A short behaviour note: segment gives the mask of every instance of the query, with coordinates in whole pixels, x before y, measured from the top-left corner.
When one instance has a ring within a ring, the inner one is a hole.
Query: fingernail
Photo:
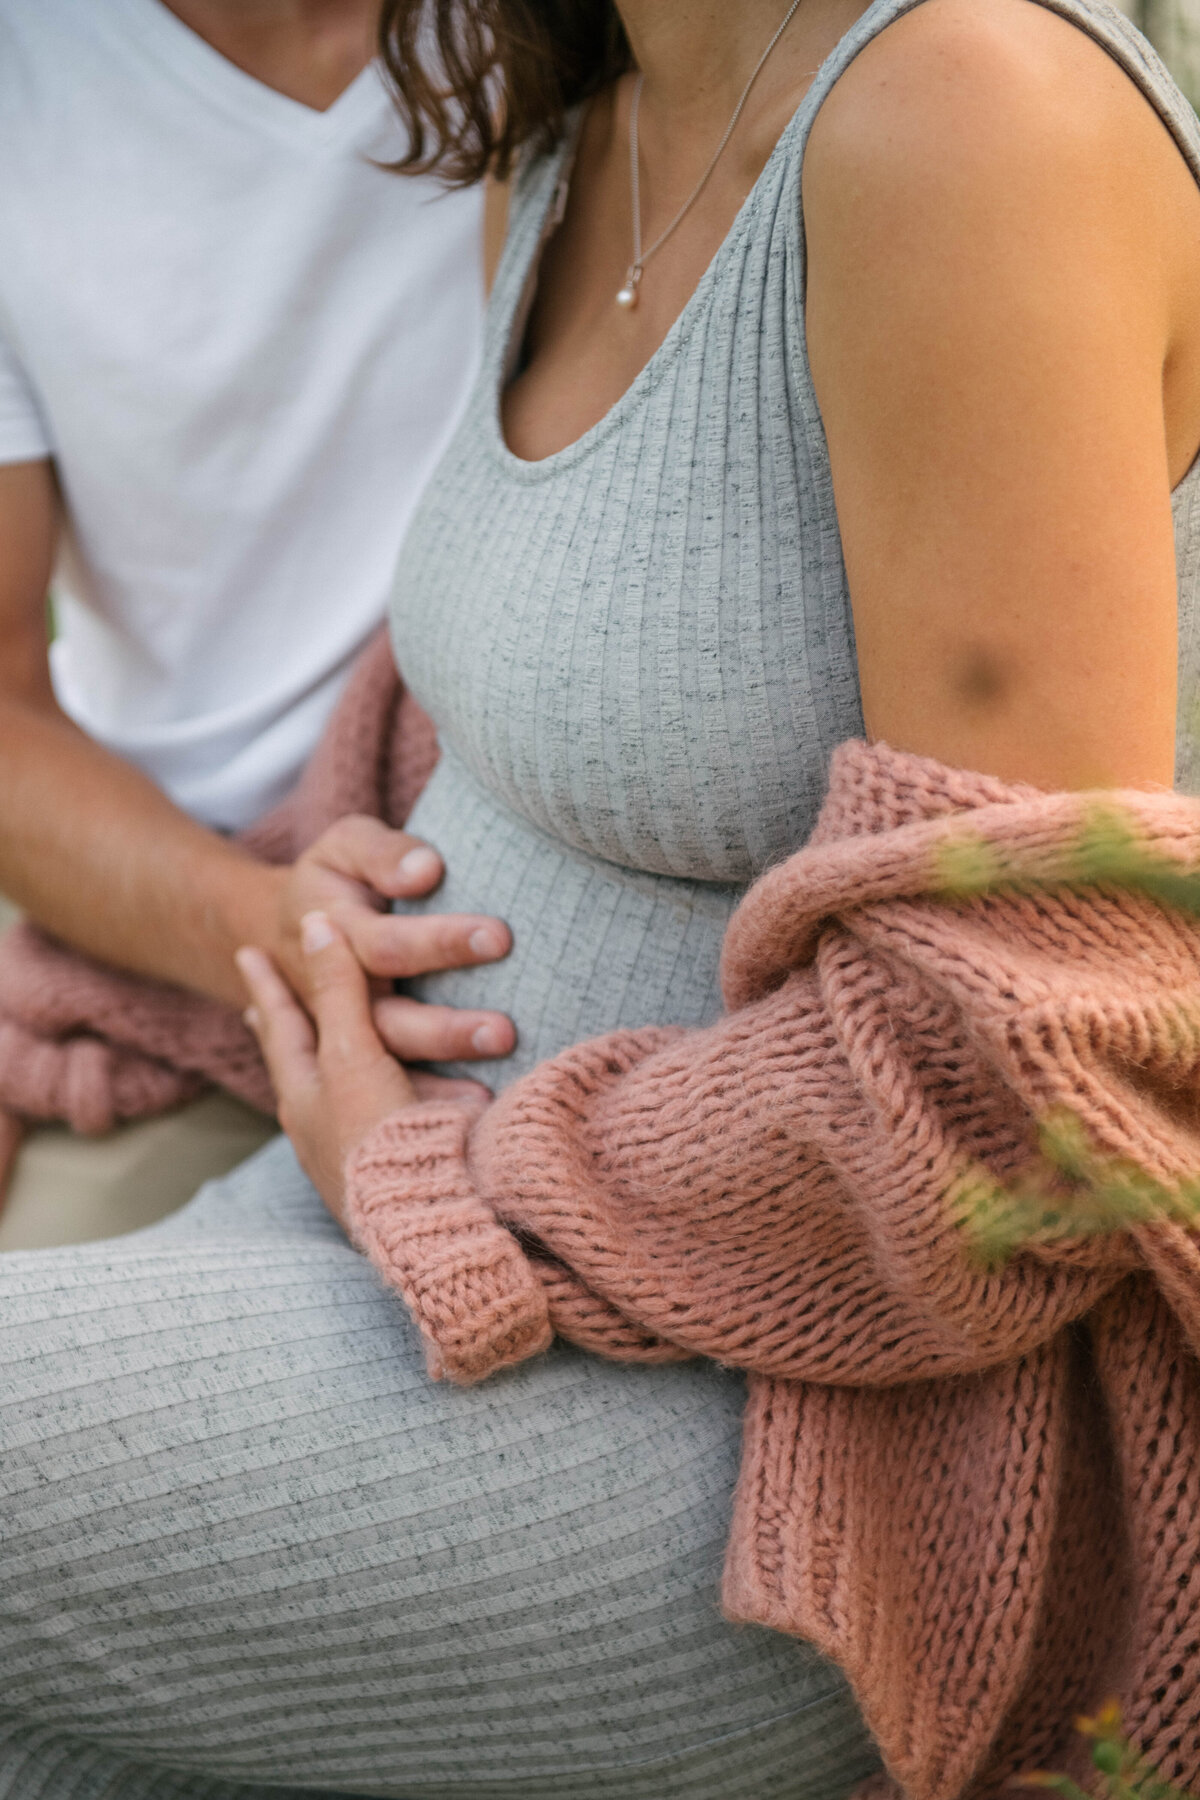
[[[256,973],[259,966],[258,959],[258,953],[252,946],[242,946],[234,953],[234,961],[239,970],[248,975]]]
[[[330,946],[335,940],[336,934],[325,914],[317,911],[306,914],[301,920],[300,931],[302,947],[306,954],[315,954]]]
[[[398,866],[398,872],[401,878],[407,881],[422,881],[431,879],[439,873],[441,866],[439,856],[431,849],[423,846],[414,848],[405,854]]]
[[[258,1007],[251,1006],[246,1008],[242,1015],[244,1023],[253,1031],[257,1031],[259,1023],[259,1016]]]
[[[480,1054],[494,1056],[505,1054],[508,1046],[508,1032],[506,1027],[495,1023],[488,1023],[476,1028],[471,1040],[473,1048]]]
[[[505,949],[504,941],[494,928],[486,927],[479,927],[470,934],[468,945],[473,954],[482,959],[491,959],[501,956]]]

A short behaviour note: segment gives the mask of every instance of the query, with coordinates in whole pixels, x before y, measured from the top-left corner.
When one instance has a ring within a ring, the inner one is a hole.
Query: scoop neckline
[[[528,227],[535,244],[532,258],[506,297],[503,315],[498,318],[487,373],[489,450],[510,474],[523,481],[543,480],[583,459],[624,423],[662,379],[675,360],[708,303],[726,262],[733,256],[760,202],[762,190],[787,151],[829,59],[841,48],[840,42],[819,69],[779,136],[767,160],[696,285],[659,346],[608,410],[575,440],[543,458],[523,459],[510,450],[504,435],[502,416],[503,381],[514,345],[512,341],[530,277],[535,279],[546,245],[546,226],[564,166],[575,147],[575,131],[569,131],[551,154],[541,172],[546,191]]]
[[[529,227],[535,245],[530,259],[514,278],[503,258],[498,279],[511,282],[501,311],[497,313],[483,370],[484,440],[491,457],[513,481],[534,485],[572,467],[592,453],[638,409],[672,366],[708,304],[724,267],[737,249],[760,202],[764,187],[798,135],[808,128],[831,83],[873,37],[880,13],[891,23],[923,4],[923,0],[871,0],[822,61],[726,234],[661,344],[610,408],[578,438],[542,459],[527,460],[511,451],[504,436],[501,407],[504,376],[509,366],[514,329],[532,272],[534,283],[545,247],[545,229],[565,161],[573,147],[574,133],[569,131],[544,163],[544,194]],[[1200,183],[1200,140],[1192,138],[1170,111],[1157,88],[1138,78],[1129,58],[1114,52],[1109,33],[1092,31],[1092,35],[1144,93]],[[1039,5],[1070,18],[1084,29],[1093,22],[1085,0],[1036,0]],[[1200,452],[1170,494],[1173,503],[1194,479],[1200,482]],[[803,218],[798,204],[790,225],[794,240],[803,249]],[[1135,29],[1122,14],[1115,14],[1118,41]]]
[[[141,46],[170,68],[175,77],[244,123],[257,124],[294,144],[298,142],[311,146],[336,145],[360,127],[385,97],[376,59],[372,58],[326,109],[318,109],[288,95],[240,67],[170,9],[162,0],[119,0],[137,31]]]

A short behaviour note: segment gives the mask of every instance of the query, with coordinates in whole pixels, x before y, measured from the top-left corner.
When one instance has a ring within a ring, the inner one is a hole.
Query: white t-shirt
[[[0,463],[53,456],[68,508],[69,538],[58,587],[53,676],[61,704],[89,734],[141,767],[189,813],[222,829],[244,825],[287,790],[318,737],[355,653],[380,618],[407,518],[452,426],[476,362],[482,304],[479,197],[375,168],[404,145],[378,70],[370,68],[323,114],[296,103],[240,71],[155,0],[0,0]]]

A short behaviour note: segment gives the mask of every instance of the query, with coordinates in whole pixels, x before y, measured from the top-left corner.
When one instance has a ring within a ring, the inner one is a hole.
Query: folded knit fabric
[[[1042,793],[855,742],[839,750],[814,839],[752,887],[730,924],[722,962],[727,1014],[709,1029],[621,1031],[571,1049],[514,1084],[472,1127],[454,1107],[427,1102],[390,1118],[353,1155],[346,1170],[352,1232],[417,1318],[435,1371],[471,1381],[561,1336],[617,1359],[709,1355],[750,1374],[746,1433],[723,1591],[728,1614],[811,1639],[848,1674],[897,1786],[916,1800],[992,1794],[1017,1770],[1069,1761],[1073,1714],[1118,1695],[1133,1736],[1172,1780],[1200,1780],[1200,1240],[1169,1216],[1104,1235],[1046,1231],[997,1268],[973,1261],[962,1227],[963,1200],[982,1173],[1012,1182],[1038,1162],[1037,1123],[1070,1112],[1099,1156],[1137,1165],[1167,1187],[1200,1170],[1200,923],[1129,886],[1078,883],[1097,797]],[[1200,803],[1169,793],[1105,796],[1160,872],[1200,864]],[[953,874],[991,871],[973,894]],[[1060,1175],[1064,1210],[1086,1200]]]
[[[271,1086],[253,1037],[234,1010],[176,987],[120,972],[79,953],[29,924],[20,924],[0,938],[0,1180],[19,1143],[19,1121],[61,1119],[82,1133],[103,1133],[117,1122],[161,1112],[215,1083],[266,1112],[275,1110]],[[434,727],[398,680],[386,633],[381,630],[364,650],[301,781],[288,799],[240,837],[246,848],[267,862],[289,862],[336,820],[349,813],[364,813],[402,823],[437,759]]]

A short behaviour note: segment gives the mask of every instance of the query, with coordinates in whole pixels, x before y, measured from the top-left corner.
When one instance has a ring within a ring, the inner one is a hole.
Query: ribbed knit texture
[[[411,825],[443,851],[448,876],[432,907],[501,913],[513,928],[515,951],[501,964],[434,975],[409,984],[418,998],[510,1012],[521,1036],[514,1056],[476,1070],[495,1088],[576,1041],[622,1025],[709,1023],[720,1010],[717,967],[724,926],[746,883],[807,839],[817,816],[834,745],[863,731],[850,606],[827,447],[807,359],[802,169],[809,132],[822,102],[853,56],[916,0],[876,0],[823,66],[708,270],[661,347],[615,406],[571,447],[532,464],[510,455],[497,422],[505,369],[520,349],[522,306],[567,152],[533,163],[516,184],[509,235],[488,315],[483,367],[466,414],[409,530],[395,588],[391,621],[398,665],[438,728],[444,759],[416,807]],[[1176,785],[1200,791],[1200,746],[1192,728],[1200,677],[1200,465],[1176,490],[1181,710]],[[1053,7],[1097,39],[1139,84],[1200,174],[1200,135],[1195,116],[1145,42],[1104,0],[1053,0]]]
[[[972,1266],[954,1206],[961,1183],[980,1169],[1008,1179],[1036,1158],[1036,1124],[1068,1108],[1099,1153],[1133,1162],[1165,1182],[1200,1173],[1200,923],[1127,890],[1070,887],[1096,797],[1042,793],[855,742],[839,749],[815,843],[765,875],[733,916],[722,961],[728,1016],[707,1030],[620,1032],[574,1048],[526,1076],[456,1140],[451,1106],[423,1105],[384,1125],[349,1159],[348,1204],[354,1233],[436,1345],[431,1363],[461,1381],[483,1374],[496,1315],[533,1318],[528,1276],[541,1275],[555,1331],[601,1355],[636,1358],[640,1347],[710,1356],[754,1377],[724,1595],[731,1614],[804,1636],[846,1670],[892,1774],[915,1800],[994,1792],[1018,1770],[1068,1755],[1072,1714],[1117,1691],[1132,1730],[1165,1774],[1192,1783],[1200,1765],[1200,1237],[1172,1223],[1036,1246],[996,1272]],[[1200,803],[1169,793],[1110,796],[1148,853],[1193,871],[1200,863]],[[966,841],[1037,887],[947,899],[945,849]],[[483,1285],[481,1202],[527,1246],[523,1269],[491,1246]],[[423,1146],[432,1139],[459,1160],[432,1184]]]
[[[1193,1365],[1173,1322],[1193,1275],[1146,1232],[1111,1279],[1105,1259],[1022,1264],[983,1288],[905,1178],[928,1159],[925,1197],[964,1143],[993,1153],[1029,1114],[985,1100],[1015,1079],[989,1039],[931,1125],[921,1101],[977,995],[941,992],[890,892],[863,913],[880,942],[837,924],[816,960],[722,1022],[718,964],[725,928],[748,883],[795,850],[814,825],[833,747],[861,728],[850,616],[830,472],[804,344],[803,152],[819,106],[852,57],[915,0],[877,0],[826,63],[683,317],[624,399],[574,447],[533,466],[509,456],[497,427],[498,397],[561,156],[523,172],[474,401],[405,545],[392,622],[400,663],[437,723],[445,753],[411,820],[447,858],[436,907],[502,913],[517,940],[506,962],[412,984],[427,997],[512,1010],[521,1036],[516,1057],[483,1070],[498,1089],[549,1056],[547,1069],[498,1103],[462,1164],[450,1114],[425,1112],[366,1148],[352,1172],[358,1234],[410,1301],[435,1362],[466,1380],[544,1340],[547,1322],[632,1363],[703,1351],[755,1368],[728,1604],[823,1645],[847,1668],[914,1795],[954,1795],[979,1771],[1057,1755],[1067,1714],[1110,1674],[1167,1769],[1190,1770],[1196,1732],[1180,1690],[1194,1664]],[[579,1428],[551,1389],[563,1346],[511,1368],[493,1394],[397,1377],[386,1297],[350,1316],[370,1270],[292,1245],[217,1240],[205,1255],[179,1241],[161,1325],[128,1248],[0,1266],[0,1296],[34,1381],[28,1423],[0,1463],[30,1494],[6,1680],[23,1729],[47,1717],[66,1734],[48,1750],[74,1780],[80,1729],[129,1756],[220,1776],[397,1789],[396,1769],[474,1800],[510,1781],[525,1795],[801,1796],[846,1786],[872,1765],[860,1723],[820,1707],[781,1752],[763,1688],[734,1760],[716,1768],[708,1724],[751,1662],[774,1697],[790,1665],[765,1661],[761,1634],[720,1638],[705,1681],[660,1651],[677,1593],[588,1664],[560,1717],[514,1721],[481,1672],[493,1653],[579,1668],[542,1619],[597,1635],[577,1597],[591,1570],[602,1622],[671,1553],[688,1569],[699,1552],[671,1515],[672,1481],[639,1488],[641,1456],[677,1444],[672,1411],[712,1367],[622,1368],[578,1357]],[[1051,0],[1130,71],[1198,171],[1196,122],[1142,42],[1101,0]],[[1200,470],[1175,493],[1184,721],[1199,670]],[[77,1485],[64,1531],[41,1407],[43,1373]],[[515,1561],[495,1524],[516,1461],[532,1488]],[[598,1559],[595,1542],[641,1505],[652,1554]],[[523,1607],[530,1536],[558,1581],[536,1622]],[[700,1773],[655,1765],[667,1721],[707,1760]],[[540,1393],[541,1456],[508,1437],[524,1395]],[[280,1585],[280,1547],[314,1607],[301,1632]],[[894,840],[896,783],[854,814]],[[610,1679],[621,1702],[583,1732],[586,1696]],[[1182,1650],[1155,1698],[1140,1684],[1169,1640]],[[1114,1467],[1129,1468],[1139,1506],[1107,1511]],[[896,1083],[888,1006],[902,1014],[910,1075]],[[586,1511],[562,1461],[573,1431],[571,1468],[590,1467],[596,1492]],[[798,954],[779,894],[773,967]],[[645,1429],[626,1485],[619,1422]],[[1182,735],[1177,780],[1197,786],[1197,751]],[[861,1204],[865,1166],[888,1174],[878,1205]],[[109,1309],[94,1333],[66,1282]],[[349,1385],[367,1399],[346,1436],[339,1415]],[[455,1682],[464,1641],[475,1655],[464,1708]],[[253,1167],[227,1191],[253,1217]],[[292,1478],[316,1441],[320,1486]],[[164,1691],[151,1658],[182,1643]],[[228,1518],[244,1520],[251,1552],[230,1551]],[[435,1523],[408,1537],[403,1523],[422,1502]],[[106,1481],[109,1457],[127,1473],[117,1506]],[[506,1232],[527,1206],[538,1224],[527,1240]],[[837,1104],[800,1106],[836,1075]],[[427,1583],[412,1645],[410,1582]],[[396,1454],[374,1459],[384,1409]],[[413,1733],[388,1732],[399,1692]],[[127,1769],[99,1792],[141,1793]],[[1124,1671],[1109,1647],[1132,1619]],[[321,1632],[332,1615],[336,1693]],[[616,1026],[620,1037],[555,1054]],[[847,904],[832,874],[823,904]]]
[[[427,997],[512,1011],[522,1034],[515,1057],[473,1070],[499,1086],[566,1044],[617,1024],[706,1022],[720,1010],[716,971],[723,930],[745,884],[812,830],[833,746],[862,728],[850,612],[824,434],[806,357],[801,169],[811,123],[837,77],[872,37],[920,0],[876,0],[824,65],[714,261],[664,344],[618,404],[574,446],[535,465],[511,457],[498,430],[498,396],[565,151],[534,164],[520,182],[489,318],[484,364],[465,418],[405,540],[391,622],[406,680],[436,719],[446,757],[411,821],[443,850],[449,873],[434,906],[503,913],[515,930],[516,951],[504,964],[438,975],[411,987]],[[118,975],[28,928],[0,942],[0,1111],[93,1131],[176,1104],[210,1080],[267,1109],[271,1095],[255,1045],[235,1014],[168,987]],[[363,660],[297,793],[246,838],[268,860],[288,859],[344,811],[405,820],[435,761],[430,724],[375,643]],[[1179,582],[1181,724],[1176,785],[1200,788],[1200,743],[1191,728],[1200,677],[1200,463],[1174,493]],[[1200,176],[1200,135],[1194,114],[1142,37],[1104,0],[1042,0],[1099,40],[1140,86]]]
[[[399,1113],[376,1132],[358,1156],[358,1225],[386,1260],[388,1269],[403,1280],[427,1348],[427,1361],[432,1376],[448,1372],[463,1380],[481,1377],[548,1347],[552,1336],[545,1293],[511,1234],[499,1225],[466,1176],[464,1150],[469,1115],[459,1107]],[[388,1176],[398,1160],[410,1174],[409,1203],[400,1210],[391,1205]]]
[[[396,1298],[348,1245],[281,1139],[158,1227],[110,1242],[0,1256],[0,1800],[324,1800],[332,1793],[409,1800],[843,1800],[878,1761],[841,1675],[813,1649],[771,1631],[728,1624],[718,1606],[722,1553],[738,1462],[746,1384],[736,1373],[697,1361],[662,1369],[621,1366],[558,1345],[474,1389],[428,1381],[420,1342]]]

